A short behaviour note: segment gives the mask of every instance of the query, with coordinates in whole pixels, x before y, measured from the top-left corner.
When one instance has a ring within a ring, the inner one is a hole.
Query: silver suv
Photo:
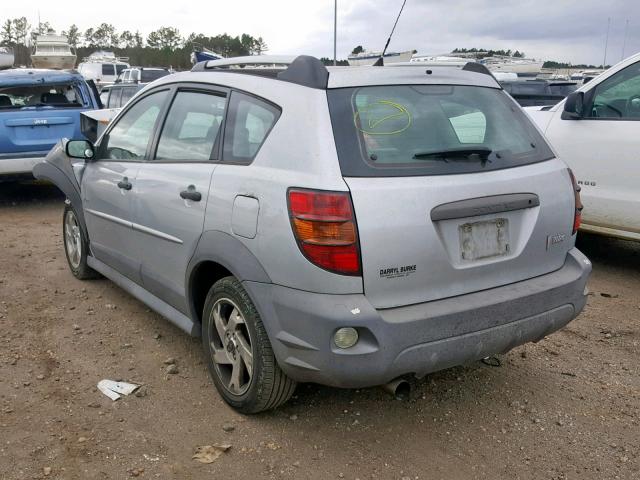
[[[581,205],[573,177],[520,108],[483,66],[447,67],[327,67],[311,56],[293,58],[253,57],[200,63],[190,72],[171,75],[150,84],[126,105],[95,145],[85,141],[62,141],[35,170],[35,176],[55,182],[68,198],[63,219],[64,245],[71,272],[81,280],[102,274],[192,335],[200,335],[213,381],[226,403],[249,414],[276,407],[291,397],[297,382],[313,382],[340,387],[364,387],[384,384],[406,375],[421,377],[431,372],[500,353],[554,332],[576,317],[585,305],[585,285],[592,265],[574,246]]]

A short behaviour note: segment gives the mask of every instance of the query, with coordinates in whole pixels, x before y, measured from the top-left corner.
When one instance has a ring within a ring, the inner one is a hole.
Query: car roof
[[[191,72],[229,73],[253,75],[292,83],[318,89],[327,89],[366,86],[412,84],[469,85],[501,89],[500,85],[486,67],[475,62],[470,62],[463,67],[435,66],[428,66],[417,63],[413,66],[381,67],[372,66],[350,67],[325,67],[317,58],[302,55],[297,57],[285,56],[251,56],[201,62],[195,65]]]
[[[84,80],[83,76],[74,70],[68,71],[41,69],[23,69],[18,69],[0,70],[0,84],[31,84],[37,82],[47,83],[54,82],[63,82]]]

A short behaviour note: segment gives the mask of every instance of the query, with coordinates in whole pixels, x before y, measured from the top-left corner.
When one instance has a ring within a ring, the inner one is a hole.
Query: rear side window
[[[467,173],[507,168],[542,161],[553,157],[551,150],[523,112],[503,90],[484,87],[440,85],[378,86],[329,90],[328,95],[332,124],[342,172],[346,176],[399,176]]]
[[[121,99],[122,88],[113,87],[109,96],[108,104],[108,108],[118,108],[121,106],[120,97]]]
[[[156,159],[165,160],[204,161],[214,158],[213,152],[224,116],[226,100],[224,96],[200,92],[180,91],[176,95],[168,114],[158,144]]]
[[[102,64],[102,75],[113,75],[115,74],[114,65],[112,64]]]
[[[228,162],[247,163],[251,162],[257,153],[280,114],[280,110],[273,105],[257,98],[238,92],[232,92],[227,121],[225,129],[223,160]]]
[[[124,105],[134,96],[138,89],[135,87],[123,87],[122,90],[122,95],[120,101],[120,105],[122,106]]]

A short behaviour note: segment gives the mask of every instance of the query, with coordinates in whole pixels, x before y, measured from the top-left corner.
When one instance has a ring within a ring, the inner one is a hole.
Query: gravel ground
[[[301,384],[292,400],[279,410],[246,418],[229,409],[215,392],[202,359],[199,341],[187,336],[107,280],[81,282],[73,278],[66,265],[61,238],[62,198],[53,187],[40,185],[0,184],[0,479],[54,478],[65,479],[173,478],[178,479],[246,478],[319,479],[579,479],[640,478],[640,324],[640,244],[583,235],[578,245],[594,262],[588,307],[570,326],[536,344],[528,344],[500,357],[500,368],[477,363],[433,374],[415,383],[411,401],[399,402],[379,389],[343,390]],[[113,402],[99,392],[95,384],[104,377],[144,384],[139,393]],[[197,446],[228,443],[232,447],[209,465],[191,459]],[[165,360],[174,359],[177,373],[168,375]]]

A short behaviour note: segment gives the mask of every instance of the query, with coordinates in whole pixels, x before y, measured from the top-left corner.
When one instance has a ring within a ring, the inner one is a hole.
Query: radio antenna
[[[384,62],[383,58],[389,45],[397,24],[404,8],[407,0],[404,0],[402,6],[396,19],[390,34],[387,40],[384,48],[380,56],[372,66],[383,66]]]

